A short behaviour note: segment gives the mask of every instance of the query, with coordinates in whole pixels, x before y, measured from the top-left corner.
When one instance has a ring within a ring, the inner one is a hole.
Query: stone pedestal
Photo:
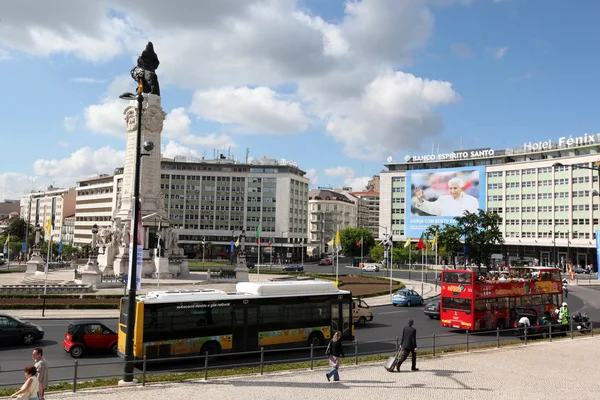
[[[34,250],[30,259],[26,264],[27,268],[26,270],[26,274],[35,274],[38,270],[38,266],[40,265],[44,265],[45,263],[41,256],[39,252],[39,250]]]
[[[173,273],[170,270],[169,259],[165,257],[155,257],[153,261],[154,261],[154,270],[153,275],[152,273],[153,278],[169,279],[174,277]]]
[[[100,268],[105,275],[111,275],[115,274],[114,267],[115,253],[115,249],[112,245],[105,248],[105,249],[103,254],[98,254],[98,264]]]
[[[121,248],[119,253],[116,257],[113,262],[113,267],[115,275],[127,275],[129,271],[129,256],[128,251],[125,247]]]
[[[245,259],[243,260],[238,260],[238,263],[236,269],[235,268],[236,278],[237,282],[249,282],[249,270],[246,265]]]
[[[102,274],[96,261],[96,259],[92,258],[88,262],[81,272],[81,284],[90,285],[95,288],[99,287],[101,283],[101,278]]]

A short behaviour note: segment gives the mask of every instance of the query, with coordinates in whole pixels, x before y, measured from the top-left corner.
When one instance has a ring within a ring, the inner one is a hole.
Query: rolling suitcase
[[[385,369],[389,372],[393,372],[397,365],[399,357],[402,351],[402,348],[399,348],[395,355],[391,357],[388,358],[384,366]]]

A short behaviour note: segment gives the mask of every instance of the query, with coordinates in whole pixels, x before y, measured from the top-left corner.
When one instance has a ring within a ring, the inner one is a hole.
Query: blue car
[[[300,265],[288,265],[283,267],[283,271],[292,271],[299,272],[303,271],[303,267]]]
[[[402,289],[397,291],[393,294],[392,301],[392,305],[396,306],[400,305],[409,307],[416,304],[423,305],[424,301],[423,302],[423,297],[413,290],[407,289]]]

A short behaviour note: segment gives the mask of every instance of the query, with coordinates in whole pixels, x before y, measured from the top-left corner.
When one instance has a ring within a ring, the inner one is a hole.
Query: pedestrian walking
[[[24,369],[24,371],[26,382],[22,385],[21,389],[14,393],[10,398],[16,398],[19,400],[38,400],[39,383],[36,374],[36,370],[35,366],[29,366]]]
[[[43,348],[39,347],[34,348],[32,353],[32,357],[35,362],[35,366],[37,373],[37,378],[39,382],[39,388],[38,392],[39,400],[45,400],[45,392],[48,388],[48,366],[47,362],[43,356]]]
[[[407,358],[410,351],[412,358],[412,364],[411,371],[416,371],[420,370],[416,366],[416,353],[417,349],[416,334],[416,330],[413,326],[414,322],[412,319],[409,319],[408,326],[404,327],[403,330],[401,340],[402,355],[396,367],[398,373],[402,364]]]
[[[340,359],[345,357],[341,337],[341,331],[336,331],[333,337],[330,341],[327,348],[326,353],[329,359],[329,363],[332,368],[326,375],[327,380],[329,381],[333,375],[334,381],[339,381],[339,371]]]

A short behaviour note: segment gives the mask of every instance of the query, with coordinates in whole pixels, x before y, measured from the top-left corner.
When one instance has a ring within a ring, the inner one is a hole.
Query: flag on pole
[[[10,236],[11,235],[8,235],[6,240],[4,244],[4,247],[3,252],[7,254],[8,252],[8,247]]]
[[[409,247],[411,244],[411,239],[412,238],[408,237],[404,245],[404,247]]]
[[[327,242],[328,247],[331,249],[334,245],[334,241],[335,239],[330,240],[332,241]]]
[[[341,245],[340,238],[339,229],[336,230],[335,243],[335,247],[337,251],[341,251]]]
[[[363,239],[361,236],[361,239],[356,243],[357,247],[361,247],[363,243]]]
[[[49,217],[45,226],[45,231],[48,237],[49,236],[51,235],[51,229],[52,227],[51,222],[51,218]]]
[[[238,247],[240,243],[239,235],[237,239],[235,242],[235,247]]]
[[[269,238],[267,245],[269,248],[272,244],[273,240],[272,236],[271,238]]]
[[[256,244],[259,244],[261,235],[260,237],[261,232],[260,223],[259,223],[256,229],[256,236],[255,234],[256,240]]]
[[[234,252],[234,248],[235,244],[233,239],[231,239],[230,244],[230,253],[233,253]]]
[[[417,245],[417,247],[419,250],[423,250],[426,246],[426,243],[424,239],[424,235],[422,234]]]
[[[432,250],[437,249],[437,234],[436,234],[433,239],[431,243],[431,246]]]

